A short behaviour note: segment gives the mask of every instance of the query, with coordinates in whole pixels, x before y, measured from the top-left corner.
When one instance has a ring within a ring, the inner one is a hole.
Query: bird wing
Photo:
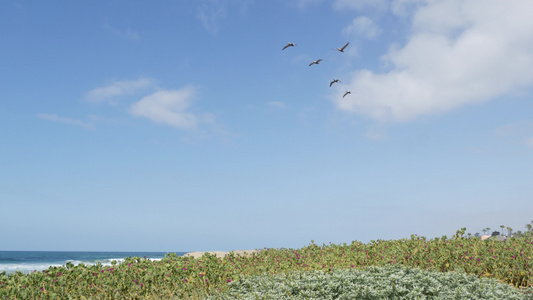
[[[284,46],[282,50],[284,50],[289,47],[296,45],[293,43],[288,42],[286,46]]]
[[[322,59],[318,59],[316,62],[318,64],[321,60],[322,62]]]
[[[349,44],[349,42],[345,44],[340,50],[343,51]]]
[[[331,87],[332,85],[335,81],[332,81],[332,83],[331,81],[329,86]]]

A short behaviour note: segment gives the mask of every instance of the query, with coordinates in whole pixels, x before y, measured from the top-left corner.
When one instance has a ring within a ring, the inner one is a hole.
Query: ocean
[[[110,265],[114,259],[119,263],[128,257],[145,257],[152,260],[159,260],[166,256],[166,252],[73,252],[51,251],[0,251],[0,273],[4,271],[8,273],[19,271],[25,273],[29,273],[35,271],[41,271],[53,266],[64,266],[68,261],[75,265],[82,263],[86,265],[93,265],[100,263],[103,265]],[[187,252],[174,252],[179,256],[183,255]]]

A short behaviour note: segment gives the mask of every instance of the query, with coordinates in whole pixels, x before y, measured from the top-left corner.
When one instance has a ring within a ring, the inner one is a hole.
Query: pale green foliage
[[[285,274],[242,277],[228,285],[228,290],[221,294],[212,296],[208,299],[346,299],[510,299],[530,299],[516,289],[506,284],[499,283],[496,279],[483,279],[457,272],[449,272],[445,273],[395,266],[387,267],[369,267],[363,270],[345,269],[339,269],[328,272],[319,271],[307,272],[296,272]]]

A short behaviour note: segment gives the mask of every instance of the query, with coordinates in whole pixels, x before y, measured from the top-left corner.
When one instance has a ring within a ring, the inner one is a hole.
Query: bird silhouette
[[[338,79],[333,79],[333,81],[331,81],[329,86],[331,87],[334,83],[340,82],[340,80]]]
[[[312,66],[314,64],[319,64],[320,61],[322,61],[322,59],[317,59],[319,60],[316,60],[309,64],[309,66]]]
[[[351,94],[351,91],[346,91],[342,98],[344,98],[346,95]]]
[[[286,46],[283,47],[282,51],[289,47],[293,47],[297,45],[296,44],[288,42]]]
[[[347,43],[341,48],[337,48],[333,49],[336,50],[340,52],[344,52],[345,48],[349,45],[349,42]]]

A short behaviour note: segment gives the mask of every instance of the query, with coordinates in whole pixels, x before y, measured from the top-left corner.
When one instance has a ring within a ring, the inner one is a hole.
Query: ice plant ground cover
[[[499,241],[464,237],[464,227],[450,239],[446,237],[430,239],[413,235],[409,239],[393,240],[380,240],[363,243],[355,241],[349,244],[318,245],[314,243],[299,249],[264,249],[248,257],[231,255],[221,258],[207,254],[197,259],[169,254],[160,261],[152,261],[145,258],[131,257],[119,264],[115,263],[111,266],[68,264],[62,267],[52,267],[41,272],[0,274],[0,299],[150,299],[154,298],[185,299],[203,299],[210,295],[215,299],[239,291],[249,293],[254,285],[261,289],[269,282],[281,281],[279,290],[297,288],[299,294],[312,296],[313,291],[306,288],[317,286],[324,291],[325,287],[331,288],[327,295],[361,292],[363,296],[355,299],[411,299],[405,294],[405,289],[425,288],[419,299],[439,299],[455,279],[459,283],[465,275],[470,275],[461,286],[478,296],[483,290],[488,294],[480,299],[497,299],[489,295],[510,292],[500,299],[511,299],[518,295],[526,299],[531,299],[533,278],[531,265],[533,256],[533,239],[531,234]],[[369,282],[377,283],[364,290],[357,285],[362,275]],[[341,286],[340,282],[353,282],[354,290],[335,290],[335,286]],[[396,293],[383,298],[379,293],[374,295],[381,285],[395,288],[381,290]],[[474,283],[484,287],[473,291],[466,288]],[[431,271],[430,275],[418,273],[422,270]],[[492,281],[474,281],[482,279],[492,279]],[[375,270],[368,267],[380,267]]]

